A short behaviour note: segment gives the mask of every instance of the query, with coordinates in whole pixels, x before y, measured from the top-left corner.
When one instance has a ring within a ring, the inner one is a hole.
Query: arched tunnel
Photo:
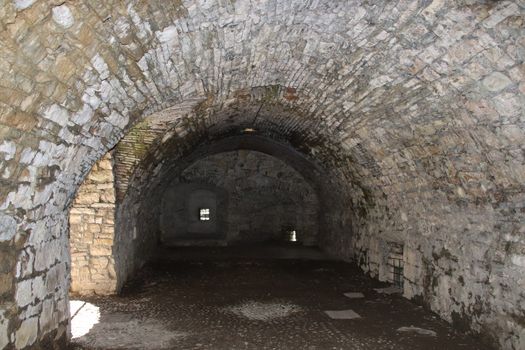
[[[0,349],[380,349],[525,349],[525,3],[521,0],[280,1],[276,0],[150,0],[97,1],[0,0]],[[96,321],[79,321],[81,313]],[[79,328],[86,328],[81,338],[74,335]]]

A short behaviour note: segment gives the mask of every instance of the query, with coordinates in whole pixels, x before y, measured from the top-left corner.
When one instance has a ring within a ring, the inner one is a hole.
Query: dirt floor
[[[136,278],[128,284],[120,296],[87,298],[77,301],[72,322],[73,331],[77,330],[73,349],[214,349],[356,349],[439,350],[470,349],[488,349],[474,338],[460,333],[431,313],[398,295],[377,293],[374,289],[388,286],[365,276],[352,264],[339,261],[319,259],[319,252],[314,252],[311,259],[302,251],[296,255],[288,253],[281,259],[273,259],[271,254],[227,254],[225,249],[200,248],[163,254],[164,258],[144,268]],[[362,318],[352,319],[332,319],[326,314],[327,310],[351,310]],[[351,299],[343,294],[349,292],[362,292],[365,298]],[[92,325],[82,317],[95,318],[97,323]],[[401,327],[419,327],[422,334],[411,328],[400,331]],[[87,328],[78,334],[79,327]]]

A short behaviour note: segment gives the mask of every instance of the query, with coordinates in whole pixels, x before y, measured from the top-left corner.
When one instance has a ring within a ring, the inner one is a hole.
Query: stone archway
[[[168,111],[153,124],[169,123],[172,127],[128,137],[152,136],[157,144],[180,145],[180,153],[216,135],[254,126],[268,135],[285,138],[288,143],[328,169],[335,182],[343,184],[341,206],[352,208],[351,221],[335,213],[330,219],[338,228],[330,237],[339,254],[356,258],[367,272],[384,278],[383,241],[405,243],[405,296],[417,299],[447,320],[485,334],[502,348],[523,347],[523,294],[523,226],[524,140],[523,5],[518,1],[481,1],[285,2],[270,0],[228,3],[191,0],[174,2],[142,1],[62,3],[42,0],[15,1],[0,4],[0,127],[0,247],[2,266],[0,281],[0,348],[60,347],[67,339],[70,258],[68,246],[68,209],[81,183],[95,163],[134,126],[149,128],[146,116]],[[145,168],[126,168],[130,182],[155,173],[158,161],[144,162]],[[139,164],[157,155],[138,148],[131,151]],[[129,261],[122,275],[133,269],[135,261]]]

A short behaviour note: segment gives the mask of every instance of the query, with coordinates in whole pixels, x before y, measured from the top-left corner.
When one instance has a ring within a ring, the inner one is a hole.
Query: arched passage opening
[[[321,211],[321,204],[334,197],[334,193],[322,195],[328,186],[321,178],[324,171],[290,147],[260,136],[242,135],[224,138],[202,145],[180,159],[159,159],[164,166],[163,175],[144,183],[134,180],[129,184],[134,189],[116,201],[115,195],[120,177],[113,175],[115,170],[128,163],[114,160],[122,157],[120,146],[96,163],[80,188],[70,212],[70,242],[72,258],[72,291],[74,295],[111,294],[118,292],[130,275],[155,255],[159,246],[196,245],[227,245],[266,241],[288,241],[291,233],[295,231],[294,241],[310,246],[318,246],[320,221],[329,210]],[[201,220],[200,209],[208,209],[209,220]]]

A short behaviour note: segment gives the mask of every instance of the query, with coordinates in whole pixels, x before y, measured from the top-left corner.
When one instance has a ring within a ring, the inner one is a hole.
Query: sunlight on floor
[[[84,301],[78,300],[70,300],[71,320],[71,327],[72,339],[81,337],[86,334],[98,323],[100,319],[100,314],[99,307]]]

